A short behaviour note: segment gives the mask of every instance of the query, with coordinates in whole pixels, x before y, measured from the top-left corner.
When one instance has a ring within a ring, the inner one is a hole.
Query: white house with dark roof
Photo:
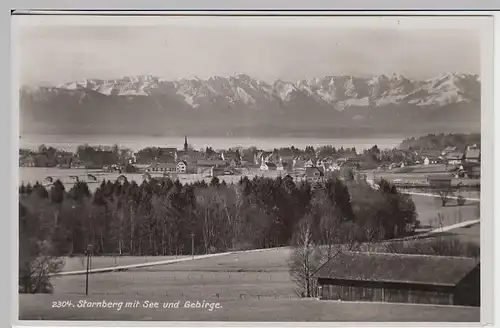
[[[165,163],[153,162],[146,170],[146,172],[165,172],[169,173],[176,172],[177,170],[177,164],[175,163]]]
[[[186,173],[187,171],[187,162],[183,161],[179,161],[177,164],[176,171],[179,173]]]
[[[445,158],[446,159],[446,163],[450,165],[458,165],[462,163],[464,157],[464,153],[460,152],[451,152],[447,154]]]

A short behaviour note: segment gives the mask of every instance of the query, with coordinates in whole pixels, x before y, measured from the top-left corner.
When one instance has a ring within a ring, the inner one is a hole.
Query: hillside
[[[405,139],[401,144],[401,149],[412,149],[416,150],[423,149],[443,149],[446,147],[456,147],[460,151],[464,151],[467,146],[472,145],[476,145],[480,146],[481,142],[481,134],[477,133],[471,134],[431,134],[417,138],[413,138]]]

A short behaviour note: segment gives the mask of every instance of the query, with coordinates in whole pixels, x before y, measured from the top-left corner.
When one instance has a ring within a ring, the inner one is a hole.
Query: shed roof
[[[455,285],[480,263],[472,258],[425,255],[382,253],[342,252],[323,265],[314,276],[314,277],[349,280],[386,282],[417,283],[435,285]]]
[[[458,148],[455,146],[449,146],[445,148],[444,151],[447,152],[451,152],[456,150]]]
[[[464,154],[461,152],[451,152],[446,155],[446,159],[453,160],[458,160],[462,159]]]
[[[428,181],[449,181],[453,180],[453,175],[451,174],[438,174],[434,175],[428,175],[427,178]]]
[[[466,159],[478,159],[480,156],[480,150],[478,149],[471,149],[467,150],[465,155]]]
[[[176,168],[177,164],[175,163],[169,163],[157,162],[159,163],[154,163],[149,166],[152,168]]]

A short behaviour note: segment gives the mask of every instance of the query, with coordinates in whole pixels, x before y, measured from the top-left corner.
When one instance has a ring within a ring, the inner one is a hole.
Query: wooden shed
[[[440,189],[447,189],[451,188],[452,184],[453,176],[452,174],[441,174],[439,175],[430,175],[427,177],[427,181],[430,187]]]
[[[479,261],[473,258],[404,254],[342,252],[325,264],[313,275],[317,282],[316,297],[327,300],[389,302],[476,306],[480,306],[480,272]]]

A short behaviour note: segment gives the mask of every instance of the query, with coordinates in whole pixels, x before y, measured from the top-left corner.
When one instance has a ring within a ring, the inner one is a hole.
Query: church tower
[[[188,151],[188,145],[187,136],[185,136],[184,149],[184,151]]]

